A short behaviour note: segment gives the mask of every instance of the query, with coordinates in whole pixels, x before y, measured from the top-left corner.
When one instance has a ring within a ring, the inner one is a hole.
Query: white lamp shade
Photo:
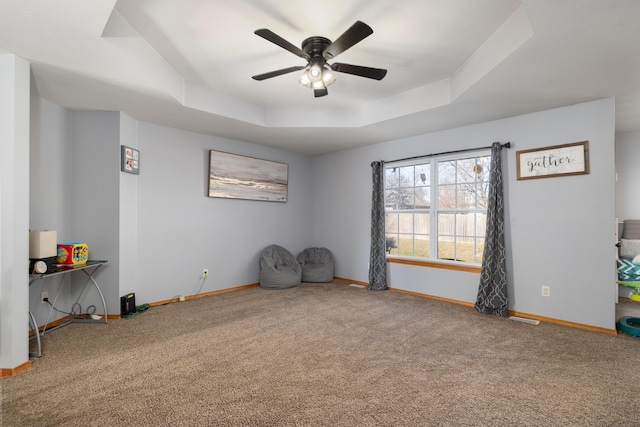
[[[322,80],[322,75],[323,71],[321,66],[319,64],[315,63],[314,62],[309,69],[309,79],[313,82],[319,81]]]
[[[310,88],[311,86],[311,79],[310,81],[308,70],[305,70],[298,80],[301,85],[305,86]]]
[[[334,75],[331,69],[325,67],[322,73],[322,79],[325,87],[327,87],[332,84],[336,80]]]
[[[322,66],[318,63],[312,63],[309,68],[305,69],[301,76],[299,77],[298,82],[302,85],[314,89],[324,89],[336,81],[333,71],[328,66]]]

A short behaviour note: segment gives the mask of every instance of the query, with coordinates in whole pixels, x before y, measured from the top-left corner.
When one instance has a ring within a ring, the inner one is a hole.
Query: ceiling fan
[[[373,30],[367,24],[357,21],[333,42],[327,38],[315,36],[305,39],[299,48],[268,29],[255,30],[255,34],[306,60],[307,65],[289,67],[253,76],[252,78],[259,81],[300,70],[305,69],[303,74],[298,81],[303,85],[313,89],[315,98],[328,95],[327,87],[335,81],[334,71],[382,81],[388,70],[335,62],[331,64],[327,62],[372,34]]]

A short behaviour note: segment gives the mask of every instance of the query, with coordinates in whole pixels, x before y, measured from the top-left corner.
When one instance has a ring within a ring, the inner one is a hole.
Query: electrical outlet
[[[550,295],[550,286],[542,286],[542,296],[547,297],[551,296]]]
[[[179,296],[179,300],[180,302],[184,302],[185,300],[185,296]]]
[[[49,300],[48,299],[48,293],[47,291],[43,291],[42,293],[41,291],[41,303],[43,304],[45,303],[45,299]]]
[[[204,278],[208,278],[208,269],[203,269],[202,273],[202,277]]]

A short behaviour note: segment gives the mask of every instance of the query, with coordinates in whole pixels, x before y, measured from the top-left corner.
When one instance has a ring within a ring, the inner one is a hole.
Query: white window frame
[[[429,211],[429,257],[401,255],[397,253],[390,253],[386,256],[391,259],[419,260],[449,264],[476,266],[480,266],[482,253],[479,254],[480,258],[477,262],[444,259],[438,258],[438,245],[440,234],[438,230],[438,213],[484,213],[486,218],[487,209],[476,206],[475,208],[446,208],[441,209],[438,205],[439,184],[438,169],[438,163],[444,161],[461,160],[480,157],[487,157],[485,164],[488,170],[490,163],[491,150],[486,149],[472,150],[454,154],[432,156],[427,158],[385,163],[385,190],[387,189],[387,170],[389,169],[428,164],[430,165],[430,180],[429,184],[430,192],[430,205],[428,209],[421,208],[405,209],[387,209],[387,192],[385,191],[385,220],[388,212],[395,213],[417,213]],[[477,215],[474,215],[473,225],[475,230],[473,235],[474,253],[478,255],[478,239],[484,239],[485,229],[478,232]],[[402,235],[399,231],[392,233],[386,232],[387,236],[391,234]],[[450,236],[454,239],[454,251],[455,249],[456,235],[454,230],[454,235]],[[415,229],[409,234],[416,236]],[[392,248],[391,252],[398,249],[400,248]],[[412,188],[416,188],[415,181]],[[476,181],[476,195],[478,189]],[[412,250],[415,254],[415,245]],[[415,238],[411,240],[415,242]]]

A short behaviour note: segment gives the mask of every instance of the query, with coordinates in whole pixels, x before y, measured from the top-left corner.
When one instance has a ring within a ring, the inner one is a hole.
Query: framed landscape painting
[[[283,202],[287,202],[288,192],[288,168],[287,164],[218,151],[210,150],[209,190],[208,197]]]

